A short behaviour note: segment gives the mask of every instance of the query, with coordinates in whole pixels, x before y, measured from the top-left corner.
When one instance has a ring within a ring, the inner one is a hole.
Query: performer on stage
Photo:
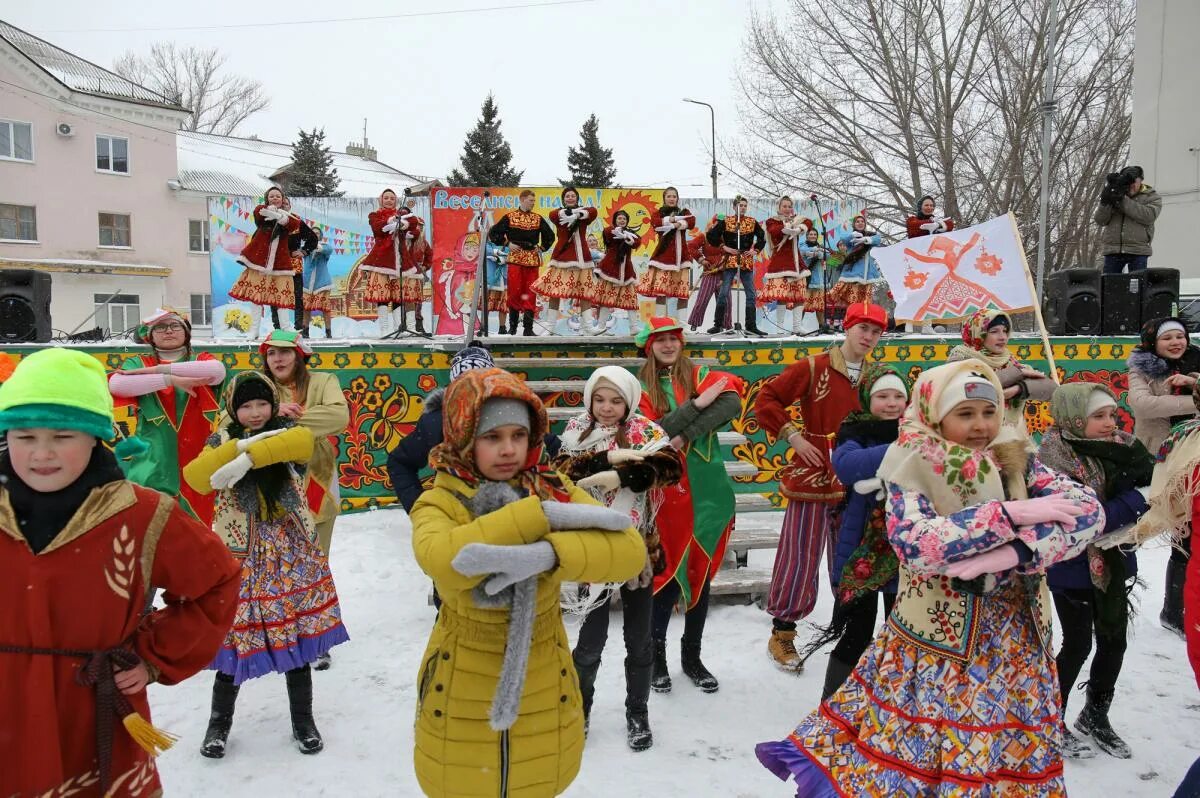
[[[915,215],[909,216],[906,221],[907,237],[910,239],[940,233],[952,231],[954,227],[954,220],[947,217],[935,215],[935,199],[930,195],[925,195],[918,202]]]
[[[691,260],[699,264],[702,272],[694,305],[688,319],[690,331],[694,333],[702,326],[710,301],[720,291],[722,268],[725,254],[720,244],[710,244],[704,234],[693,237],[688,243],[688,254]],[[723,315],[714,319],[722,329],[732,329],[732,314],[730,306],[726,303]],[[710,227],[718,222],[715,216],[710,222]]]
[[[507,319],[507,298],[506,294],[507,272],[507,262],[509,255],[508,247],[495,244],[486,241],[485,263],[487,308],[488,312],[496,312],[499,320],[499,334],[504,335],[509,334],[509,330],[506,325]]]
[[[687,231],[696,227],[695,215],[688,209],[679,207],[679,192],[673,187],[669,187],[663,192],[664,205],[651,215],[651,225],[660,237],[646,269],[639,280],[637,293],[656,300],[656,315],[665,316],[667,311],[667,300],[672,297],[677,299],[676,314],[681,317],[686,307],[690,292],[691,258],[688,245]]]
[[[411,233],[414,238],[422,233],[423,221],[408,209],[399,207],[397,194],[391,189],[385,189],[380,196],[378,209],[369,214],[368,219],[374,238],[374,245],[358,267],[367,273],[365,302],[376,305],[380,338],[385,337],[398,330],[407,330],[402,308],[396,308],[406,300],[401,276],[414,271],[410,242],[406,235]]]
[[[331,297],[332,281],[327,264],[333,249],[323,241],[323,233],[319,227],[314,227],[313,232],[316,238],[316,246],[305,259],[303,281],[303,335],[310,338],[311,315],[313,311],[321,311],[326,337],[332,337],[332,328],[330,314],[332,307]]]
[[[597,326],[591,333],[599,335],[605,333],[608,318],[614,307],[630,311],[631,334],[634,319],[637,315],[638,306],[635,285],[637,279],[632,260],[632,252],[639,246],[641,239],[637,234],[627,228],[629,216],[625,210],[618,210],[613,214],[612,225],[603,231],[603,238],[606,248],[605,255],[593,270],[595,284],[593,294],[598,309]]]
[[[818,326],[824,330],[826,326],[826,309],[828,302],[829,287],[827,277],[827,263],[829,251],[820,238],[820,233],[811,226],[806,232],[804,242],[799,245],[799,252],[805,266],[810,272],[807,282],[804,311],[817,314]]]
[[[810,272],[797,246],[812,229],[810,219],[797,218],[792,199],[784,195],[777,202],[777,214],[766,221],[766,253],[768,261],[763,290],[758,297],[759,305],[776,302],[776,324],[784,333],[789,329],[784,320],[785,309],[790,308],[792,312],[791,332],[797,336],[801,331],[801,323],[808,297],[807,282]]]
[[[414,233],[410,232],[406,235],[411,237],[408,244],[410,256],[406,264],[402,279],[402,285],[404,304],[402,309],[404,315],[400,329],[413,329],[418,335],[425,335],[426,331],[423,325],[423,305],[425,300],[431,296],[429,273],[432,267],[432,249],[421,231]],[[408,317],[411,312],[414,324],[408,324]]]
[[[548,299],[546,319],[551,335],[555,332],[561,301],[568,298],[579,304],[581,329],[598,287],[592,276],[593,263],[586,237],[588,225],[598,217],[597,209],[580,207],[578,190],[570,185],[562,190],[561,197],[562,207],[551,212],[549,216],[558,236],[545,272],[532,284],[532,291]]]
[[[272,307],[272,320],[276,330],[295,330],[297,326],[302,326],[303,312],[303,277],[304,261],[307,255],[317,248],[318,239],[313,230],[295,214],[300,229],[288,236],[288,246],[292,271],[292,287],[295,302],[291,318],[281,317],[280,308]],[[285,196],[282,208],[291,214],[290,199]]]
[[[488,232],[490,242],[509,248],[507,281],[509,321],[509,328],[515,335],[518,315],[522,322],[522,335],[533,337],[533,316],[536,309],[536,296],[532,287],[537,278],[541,262],[541,253],[549,249],[554,241],[554,230],[548,222],[533,210],[535,195],[532,190],[524,189],[519,196],[520,209],[505,214]]]
[[[747,333],[759,336],[765,335],[756,325],[756,290],[754,284],[754,263],[757,253],[765,247],[765,232],[757,220],[747,215],[748,199],[739,195],[733,201],[735,213],[722,217],[707,232],[706,236],[710,244],[722,246],[726,257],[722,265],[722,282],[717,298],[716,323],[708,330],[709,334],[728,332],[730,328],[721,326],[725,306],[730,305],[733,280],[737,277],[741,280],[745,296],[746,318],[744,328]]]
[[[851,231],[838,242],[846,247],[846,252],[841,274],[831,293],[831,301],[835,308],[842,309],[858,303],[872,302],[875,285],[886,283],[879,268],[870,252],[871,248],[881,244],[881,236],[876,232],[867,230],[865,211],[854,217]]]
[[[265,194],[265,202],[256,206],[252,214],[256,228],[250,240],[236,260],[245,268],[229,292],[230,298],[251,303],[248,339],[256,340],[261,336],[260,327],[264,307],[292,309],[295,304],[293,277],[294,273],[289,246],[289,236],[300,231],[300,221],[284,209],[285,197],[281,189],[272,186]]]

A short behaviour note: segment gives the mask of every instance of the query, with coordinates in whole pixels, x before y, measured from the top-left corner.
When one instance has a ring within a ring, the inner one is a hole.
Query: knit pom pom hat
[[[63,348],[49,348],[23,357],[10,377],[0,388],[0,433],[12,429],[44,428],[81,431],[106,441],[114,436],[114,406],[104,369],[96,358],[79,351]]]

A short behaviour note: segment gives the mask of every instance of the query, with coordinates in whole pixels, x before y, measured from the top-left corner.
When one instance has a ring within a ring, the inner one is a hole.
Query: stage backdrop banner
[[[379,206],[376,198],[291,198],[292,212],[302,217],[309,226],[321,231],[325,245],[333,249],[328,265],[333,284],[331,295],[334,307],[327,320],[314,313],[313,337],[377,338],[376,308],[364,302],[365,274],[357,268],[374,243],[367,216]],[[213,334],[216,338],[242,339],[247,337],[250,318],[248,303],[232,300],[228,293],[244,268],[236,260],[254,232],[253,209],[264,201],[259,197],[237,196],[211,196],[208,201],[210,229],[210,271],[212,288]],[[426,196],[405,199],[416,214],[426,221],[429,238],[429,201]],[[425,303],[425,318],[429,319],[429,304]],[[269,316],[262,326],[268,330]],[[332,331],[324,328],[332,320]]]
[[[899,322],[959,321],[986,307],[1012,311],[1030,310],[1035,304],[1024,253],[1011,213],[973,226],[946,233],[906,240],[888,247],[876,249],[873,254],[889,284],[896,302],[895,318]]]

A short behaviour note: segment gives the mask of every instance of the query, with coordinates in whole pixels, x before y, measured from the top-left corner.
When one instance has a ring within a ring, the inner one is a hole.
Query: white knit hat
[[[939,419],[944,418],[960,403],[970,400],[982,400],[990,402],[998,407],[1000,403],[1000,399],[992,382],[982,375],[971,371],[962,371],[952,377],[950,381],[943,390],[938,400],[937,414]]]
[[[1100,388],[1095,388],[1089,395],[1085,415],[1089,416],[1098,411],[1107,407],[1117,407],[1117,402],[1107,390]]]
[[[885,390],[897,390],[907,398],[907,390],[904,381],[895,373],[887,372],[873,382],[869,391],[870,396]]]
[[[627,416],[636,410],[640,402],[642,391],[641,385],[637,378],[627,370],[621,367],[609,365],[596,369],[589,378],[586,384],[583,397],[584,407],[590,412],[592,397],[596,389],[600,387],[609,387],[616,391],[624,400],[627,406]]]

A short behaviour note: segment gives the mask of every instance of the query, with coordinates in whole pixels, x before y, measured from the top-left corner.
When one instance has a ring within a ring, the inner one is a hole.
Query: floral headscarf
[[[964,322],[961,333],[964,344],[955,347],[950,354],[950,360],[971,358],[985,362],[994,369],[998,370],[1017,363],[1015,357],[1007,351],[997,354],[985,349],[984,342],[989,329],[994,326],[997,319],[1004,316],[1011,330],[1011,319],[1005,311],[993,308],[985,308],[975,312]]]
[[[542,403],[525,382],[508,372],[498,368],[468,370],[451,382],[445,392],[443,404],[443,442],[434,448],[429,455],[429,464],[435,470],[453,475],[472,487],[478,486],[483,479],[474,460],[474,444],[481,408],[486,401],[493,398],[515,399],[529,404],[531,424],[528,455],[522,470],[515,479],[532,494],[544,499],[568,501],[568,495],[558,474],[550,467],[541,463],[544,437],[549,429],[548,416]]]

